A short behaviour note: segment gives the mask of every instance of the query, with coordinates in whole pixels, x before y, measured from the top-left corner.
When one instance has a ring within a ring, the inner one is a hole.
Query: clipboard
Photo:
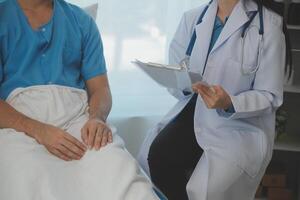
[[[147,74],[156,82],[160,85],[166,88],[177,89],[187,91],[192,91],[192,84],[198,82],[203,82],[203,79],[201,74],[193,72],[189,72],[188,69],[185,68],[178,65],[166,65],[158,63],[154,63],[150,62],[146,63],[138,60],[131,62],[141,69]]]

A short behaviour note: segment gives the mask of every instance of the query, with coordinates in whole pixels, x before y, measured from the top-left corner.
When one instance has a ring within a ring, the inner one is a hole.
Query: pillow
[[[93,4],[83,8],[83,10],[87,13],[95,20],[96,20],[97,16],[98,7],[98,3],[94,3],[96,4]]]

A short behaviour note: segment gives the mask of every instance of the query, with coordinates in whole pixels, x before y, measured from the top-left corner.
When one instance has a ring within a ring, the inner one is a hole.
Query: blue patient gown
[[[5,100],[13,90],[20,87],[27,87],[37,85],[49,85],[53,84],[67,86],[81,89],[85,88],[85,81],[99,75],[106,74],[105,60],[103,54],[103,47],[100,35],[97,26],[91,17],[81,9],[62,0],[53,0],[54,9],[52,17],[49,22],[43,25],[37,29],[33,30],[20,6],[16,0],[6,0],[0,4],[0,98]]]

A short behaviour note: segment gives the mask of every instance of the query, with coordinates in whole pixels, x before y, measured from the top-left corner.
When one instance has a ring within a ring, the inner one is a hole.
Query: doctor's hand
[[[80,160],[84,155],[86,151],[86,148],[84,144],[68,133],[59,128],[55,127],[51,125],[43,124],[39,125],[42,126],[35,130],[38,130],[37,134],[35,134],[35,138],[39,144],[44,145],[47,150],[52,154],[61,159],[67,161],[76,160]]]
[[[226,91],[220,86],[209,86],[205,85],[202,83],[198,82],[198,83],[193,84],[193,91],[197,93],[201,96],[207,107],[207,108],[212,109],[222,109],[227,110],[232,104],[231,98],[230,97]]]
[[[90,150],[93,149],[98,150],[102,147],[106,146],[108,143],[112,143],[113,139],[112,132],[109,126],[103,121],[98,119],[92,118],[93,119],[89,119],[81,130],[81,135],[82,139],[86,145],[87,145]]]

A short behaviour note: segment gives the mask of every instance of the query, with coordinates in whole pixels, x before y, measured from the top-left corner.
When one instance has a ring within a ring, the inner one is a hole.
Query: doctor
[[[283,103],[283,85],[286,62],[287,49],[283,21],[281,17],[263,5],[265,2],[249,0],[213,0],[208,4],[185,13],[170,46],[170,64],[176,64],[184,62],[189,65],[189,70],[202,74],[206,83],[201,82],[193,85],[194,94],[183,91],[171,90],[172,94],[179,99],[178,103],[150,133],[146,139],[139,156],[139,160],[143,167],[150,174],[153,181],[171,200],[253,200],[258,185],[271,158],[275,134],[275,117],[276,109]]]

